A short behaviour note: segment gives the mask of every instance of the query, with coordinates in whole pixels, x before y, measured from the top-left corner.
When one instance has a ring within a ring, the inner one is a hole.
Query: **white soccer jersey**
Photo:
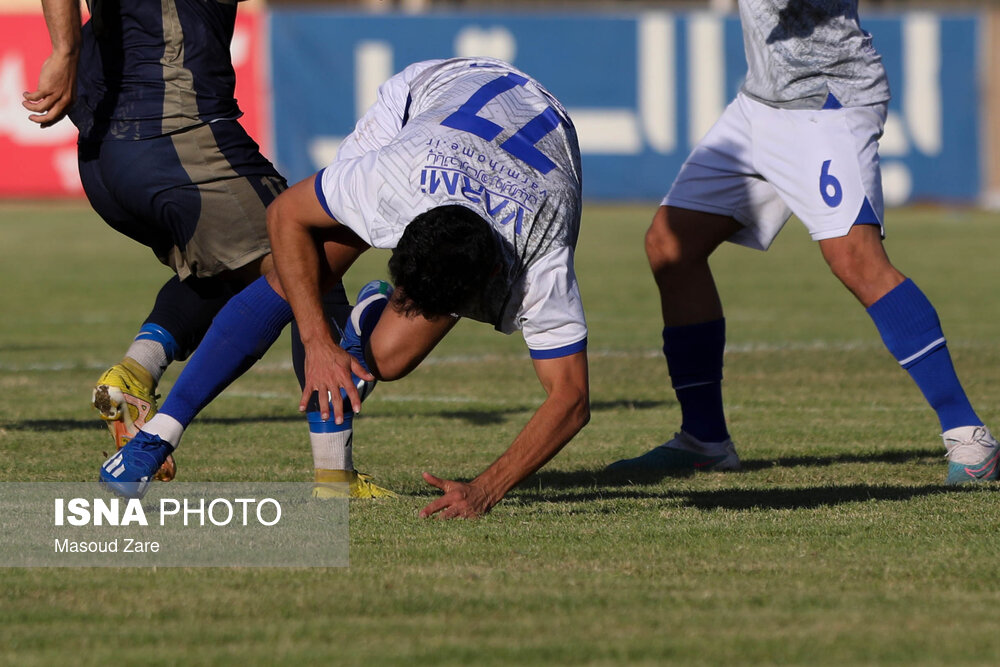
[[[879,55],[873,47],[870,35],[861,29],[857,10],[858,0],[738,0],[748,69],[742,91],[750,97],[769,106],[797,109],[820,109],[827,103],[830,94],[844,107],[868,106],[886,102],[890,97],[886,74]]]
[[[317,197],[329,214],[375,248],[395,248],[406,226],[418,215],[437,206],[458,204],[471,208],[491,223],[503,242],[505,267],[481,292],[481,298],[459,315],[490,323],[505,334],[521,329],[534,359],[564,356],[585,348],[587,329],[573,265],[573,254],[579,231],[581,196],[580,157],[575,131],[562,105],[538,83],[502,61],[479,58],[426,61],[412,65],[380,86],[377,101],[360,120],[331,163],[316,178]]]

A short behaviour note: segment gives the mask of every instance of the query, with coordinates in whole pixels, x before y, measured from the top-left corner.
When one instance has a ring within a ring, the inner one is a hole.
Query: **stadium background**
[[[578,126],[584,156],[585,196],[596,201],[657,200],[688,152],[739,87],[746,68],[734,0],[704,0],[700,2],[435,2],[431,0],[365,1],[357,2],[246,2],[232,47],[238,72],[238,96],[248,128],[292,182],[323,167],[373,96],[378,83],[414,60],[459,55],[489,55],[507,59],[545,83],[568,106]],[[1000,38],[1000,9],[988,3],[958,2],[937,4],[862,1],[863,26],[873,34],[889,73],[893,96],[882,152],[887,205],[932,201],[993,205],[1000,203]],[[20,102],[48,51],[48,41],[37,1],[6,0],[0,4],[0,146],[0,198],[82,198],[75,162],[75,129],[67,122],[43,132],[26,121]]]

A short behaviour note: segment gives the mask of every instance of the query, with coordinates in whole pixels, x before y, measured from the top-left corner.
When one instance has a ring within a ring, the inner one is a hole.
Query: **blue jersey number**
[[[837,207],[841,202],[843,194],[842,187],[838,179],[828,172],[832,160],[827,160],[823,162],[819,180],[820,193],[825,203],[832,208]]]
[[[501,126],[487,119],[477,115],[491,100],[516,86],[524,86],[527,82],[526,78],[513,73],[508,74],[483,85],[456,111],[442,121],[442,125],[470,133],[488,141],[495,139],[503,130]],[[560,119],[555,110],[550,106],[522,127],[500,145],[502,149],[545,175],[556,167],[555,163],[536,148],[535,144],[559,125]]]

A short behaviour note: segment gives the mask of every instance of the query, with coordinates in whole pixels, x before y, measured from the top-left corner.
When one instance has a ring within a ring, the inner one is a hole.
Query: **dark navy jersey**
[[[236,0],[90,0],[92,17],[83,28],[83,43],[78,72],[78,99],[70,115],[80,131],[80,140],[137,140],[163,135],[214,120],[239,117],[241,113],[235,99],[235,76],[230,51],[236,16]]]

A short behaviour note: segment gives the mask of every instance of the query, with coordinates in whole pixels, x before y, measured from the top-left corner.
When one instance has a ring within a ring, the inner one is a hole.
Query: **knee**
[[[828,266],[834,276],[850,289],[864,283],[866,271],[870,271],[872,267],[867,266],[859,254],[850,252],[842,252],[834,255],[828,255],[826,258]]]
[[[872,280],[891,266],[879,241],[871,241],[859,234],[855,234],[833,240],[820,242],[824,257],[832,273],[849,288],[854,288]]]
[[[858,244],[842,243],[836,245],[834,249],[825,249],[824,256],[831,271],[850,292],[866,307],[870,305],[904,280],[905,276],[892,265],[880,244]]]
[[[666,206],[661,206],[656,212],[645,237],[645,247],[648,260],[655,275],[702,268],[716,248],[739,228],[739,224],[729,217]]]
[[[671,227],[665,213],[658,212],[654,218],[645,235],[645,250],[648,261],[654,273],[671,270],[682,264],[685,258],[683,243],[678,235]]]

